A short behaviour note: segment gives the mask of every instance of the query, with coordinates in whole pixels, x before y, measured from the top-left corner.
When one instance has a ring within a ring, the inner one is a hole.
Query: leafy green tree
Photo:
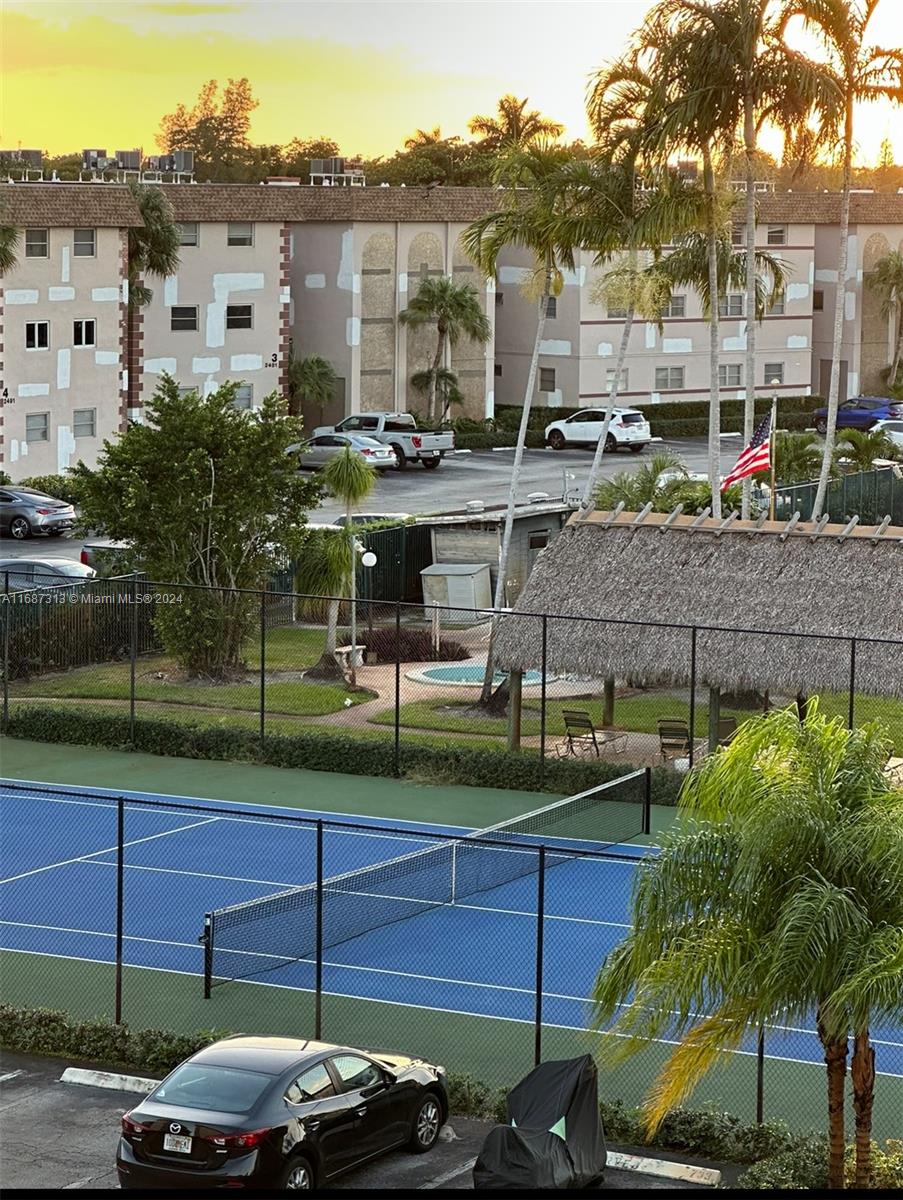
[[[898,250],[890,252],[877,263],[872,272],[866,275],[866,285],[880,297],[882,315],[893,324],[894,349],[888,379],[889,387],[897,386],[903,352],[903,253]]]
[[[480,137],[484,146],[498,152],[508,149],[524,149],[538,142],[557,139],[562,135],[564,126],[544,116],[537,110],[528,110],[529,98],[520,99],[507,93],[498,100],[496,116],[477,115],[468,122],[469,130]]]
[[[806,482],[816,478],[821,462],[821,441],[815,434],[778,431],[775,436],[775,471],[776,481],[779,486]]]
[[[356,598],[356,550],[357,544],[352,518],[353,510],[369,496],[376,484],[376,472],[357,452],[346,446],[342,451],[331,459],[321,473],[323,483],[333,496],[344,503],[346,520],[345,529],[349,547],[349,555],[352,565],[348,573],[347,583],[349,592],[351,616],[351,651],[350,684],[356,686],[357,609]]]
[[[444,277],[423,279],[416,295],[399,315],[399,322],[414,329],[435,324],[437,333],[436,347],[432,360],[427,369],[429,374],[428,399],[428,418],[435,421],[437,415],[436,400],[440,367],[444,365],[448,348],[456,345],[463,337],[484,346],[491,338],[491,325],[484,312],[476,289],[471,284],[456,284],[452,279]]]
[[[105,441],[95,471],[80,463],[72,472],[79,488],[82,524],[131,543],[150,580],[173,584],[179,602],[158,604],[154,619],[165,646],[190,675],[225,679],[241,668],[243,648],[259,610],[258,600],[235,589],[262,590],[276,566],[297,554],[303,541],[306,512],[320,501],[320,487],[300,475],[286,449],[299,438],[300,425],[287,415],[285,401],[273,393],[258,410],[239,410],[234,405],[236,385],[227,383],[203,399],[195,392],[180,397],[177,382],[165,375],[145,409],[145,423],[135,424],[114,441]]]
[[[17,254],[20,235],[17,228],[6,223],[4,219],[4,204],[0,200],[0,274],[5,274],[13,270],[17,261]]]
[[[849,236],[856,105],[883,99],[903,103],[903,49],[868,46],[866,40],[870,23],[881,0],[784,0],[781,16],[782,30],[795,17],[800,17],[820,39],[828,54],[830,71],[836,87],[836,102],[820,114],[820,133],[825,142],[841,138],[843,167],[838,276],[841,285],[836,288],[831,372],[828,399],[827,427],[819,482],[812,513],[813,522],[821,516],[833,463],[840,395],[841,354],[844,330],[846,294],[844,283],[848,276]]]
[[[180,103],[174,112],[163,116],[157,140],[162,151],[191,150],[195,151],[195,168],[199,178],[225,181],[243,179],[246,173],[251,116],[259,103],[254,97],[248,78],[230,79],[221,91],[217,80],[210,80],[202,85],[197,100],[191,109]]]
[[[873,471],[875,459],[895,459],[899,456],[897,448],[881,430],[861,430],[850,429],[844,430],[836,445],[837,458],[844,460],[857,471]]]
[[[306,606],[318,619],[324,606],[326,611],[326,640],[323,654],[317,664],[306,672],[309,677],[330,680],[342,680],[342,672],[336,660],[338,618],[341,598],[348,590],[354,555],[354,551],[345,530],[318,529],[309,531],[297,558],[295,572],[295,587],[303,596],[322,598],[322,604],[312,601],[306,601]]]
[[[593,991],[594,1025],[605,1032],[600,1051],[609,1062],[625,1059],[661,1036],[678,1042],[649,1093],[647,1127],[655,1130],[669,1110],[682,1102],[726,1051],[737,1051],[746,1033],[768,1024],[801,1024],[814,1018],[828,1070],[829,1187],[843,1187],[845,1085],[849,1036],[854,1038],[852,1077],[856,1123],[856,1183],[866,1187],[870,1172],[870,1132],[874,1092],[874,1053],[870,1044],[870,1025],[903,1019],[903,792],[891,792],[885,773],[886,735],[878,725],[850,731],[840,718],[825,718],[813,700],[802,723],[793,710],[777,711],[744,723],[728,746],[707,757],[687,779],[680,798],[680,820],[639,876],[633,898],[631,932],[603,963]]]
[[[290,358],[288,368],[288,385],[290,412],[295,416],[300,416],[302,403],[306,401],[315,405],[319,409],[320,422],[322,424],[325,406],[334,398],[337,375],[331,363],[319,356],[311,355],[301,359]]]

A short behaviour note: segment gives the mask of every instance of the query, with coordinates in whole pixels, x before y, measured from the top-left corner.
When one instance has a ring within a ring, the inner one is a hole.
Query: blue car
[[[849,428],[867,430],[880,420],[896,420],[903,419],[903,403],[884,397],[859,396],[848,400],[838,407],[837,429]],[[823,435],[827,429],[827,408],[821,408],[814,412],[814,424],[817,431]]]

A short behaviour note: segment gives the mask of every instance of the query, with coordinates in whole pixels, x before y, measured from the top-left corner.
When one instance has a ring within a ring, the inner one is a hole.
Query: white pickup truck
[[[442,457],[455,448],[454,432],[435,432],[418,430],[414,417],[409,413],[377,412],[358,413],[348,417],[331,427],[319,427],[314,430],[314,437],[334,433],[358,433],[375,439],[391,447],[395,452],[399,470],[404,469],[410,461],[420,461],[425,468],[432,469],[438,467]]]

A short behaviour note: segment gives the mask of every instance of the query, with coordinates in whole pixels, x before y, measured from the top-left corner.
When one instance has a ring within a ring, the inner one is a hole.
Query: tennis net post
[[[204,999],[211,999],[214,950],[214,913],[206,913],[204,920],[204,932],[199,940],[203,946],[204,950]]]
[[[643,806],[642,817],[642,833],[648,836],[651,832],[651,816],[652,768],[648,766],[645,769]]]

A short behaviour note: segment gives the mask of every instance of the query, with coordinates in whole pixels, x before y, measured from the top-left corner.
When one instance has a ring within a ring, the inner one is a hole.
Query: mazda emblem
[[[180,1123],[174,1122],[169,1125],[170,1133],[177,1134],[181,1131],[182,1127]]]

